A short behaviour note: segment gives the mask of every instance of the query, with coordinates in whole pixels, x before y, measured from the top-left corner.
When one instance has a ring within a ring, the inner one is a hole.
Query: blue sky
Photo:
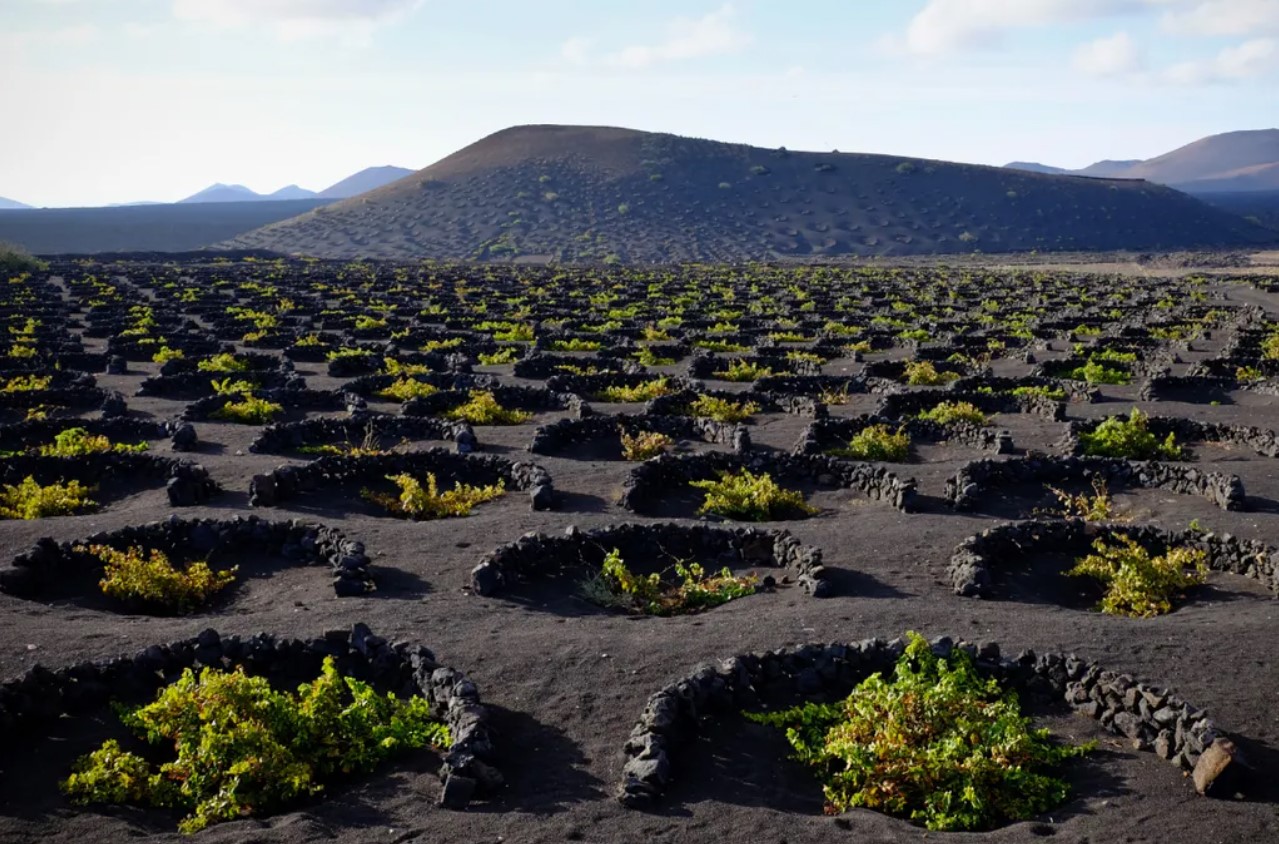
[[[873,152],[995,164],[1021,158],[1077,168],[1100,158],[1145,158],[1215,132],[1279,126],[1279,0],[648,0],[644,2],[444,0],[4,0],[0,5],[0,196],[42,206],[92,205],[139,200],[176,200],[219,180],[269,192],[292,182],[316,190],[369,165],[422,167],[493,131],[521,122],[609,124],[787,148]]]

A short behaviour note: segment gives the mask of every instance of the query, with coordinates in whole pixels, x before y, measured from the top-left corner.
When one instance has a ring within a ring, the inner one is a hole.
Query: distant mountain
[[[1011,169],[1029,170],[1105,178],[1142,179],[1194,194],[1279,190],[1279,129],[1228,132],[1207,137],[1159,156],[1146,160],[1104,160],[1079,170],[1064,170],[1039,164],[1016,162],[1005,166]]]
[[[220,183],[215,184],[187,198],[180,200],[178,204],[257,201],[263,199],[261,195],[242,185],[228,185]]]
[[[1038,173],[1057,175],[1068,173],[1065,169],[1042,164],[1035,162],[1012,162],[1004,165],[1005,168]]]
[[[1125,174],[1171,185],[1193,192],[1248,190],[1279,190],[1279,129],[1232,132],[1208,137],[1136,165]]]
[[[318,196],[322,198],[343,199],[355,196],[387,185],[412,174],[414,170],[393,166],[380,166],[367,168],[319,192]]]
[[[1103,160],[1076,171],[1064,171],[1080,175],[1101,178],[1128,178],[1127,171],[1134,166],[1141,163],[1140,159],[1132,160]]]
[[[0,210],[11,210],[30,209],[32,206],[2,197],[0,197]]]
[[[317,198],[319,196],[315,192],[302,188],[296,185],[289,185],[261,198],[268,200],[282,200],[305,199]]]
[[[391,166],[380,166],[367,168],[344,179],[318,193],[292,184],[268,194],[260,194],[242,185],[215,184],[187,198],[180,200],[180,204],[223,202],[270,201],[312,199],[344,199],[382,187],[415,172],[409,169]]]
[[[1276,242],[1274,233],[1173,190],[1147,182],[1092,179],[884,155],[796,152],[608,127],[572,126],[519,126],[491,135],[391,185],[225,241],[219,248],[265,250],[318,257],[593,262],[745,261],[834,256],[887,256],[984,252],[1240,248]]]

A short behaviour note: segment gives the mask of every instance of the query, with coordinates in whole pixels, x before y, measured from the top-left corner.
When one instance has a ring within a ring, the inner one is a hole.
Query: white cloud
[[[1144,60],[1140,49],[1127,32],[1120,32],[1112,36],[1100,38],[1082,45],[1076,50],[1073,59],[1073,66],[1078,70],[1091,76],[1104,77],[1125,76],[1143,68]]]
[[[591,39],[583,37],[574,37],[565,41],[561,47],[561,58],[572,64],[584,64],[589,60],[591,47],[593,43]]]
[[[609,64],[630,68],[641,68],[664,62],[684,60],[736,52],[751,43],[751,36],[736,26],[736,11],[730,3],[699,18],[677,18],[668,24],[666,38],[657,44],[629,46],[607,56],[606,60]]]
[[[1246,36],[1279,35],[1279,3],[1274,0],[1197,0],[1193,2],[1177,2],[1173,0],[1165,0],[1165,4],[1179,7],[1169,10],[1163,17],[1161,23],[1164,29],[1175,34],[1199,36]]]
[[[989,46],[998,42],[1005,31],[1084,20],[1130,10],[1159,0],[931,0],[911,21],[905,34],[904,46],[909,52],[927,55],[945,53],[968,48]]]
[[[1163,74],[1165,81],[1182,85],[1189,85],[1237,82],[1255,78],[1279,71],[1279,38],[1258,38],[1224,49],[1209,59],[1179,63],[1165,70]]]
[[[356,41],[367,41],[376,27],[405,16],[421,6],[422,0],[308,0],[173,0],[172,13],[177,19],[228,28],[252,25],[270,25],[283,40],[296,40],[325,36],[337,36]]]

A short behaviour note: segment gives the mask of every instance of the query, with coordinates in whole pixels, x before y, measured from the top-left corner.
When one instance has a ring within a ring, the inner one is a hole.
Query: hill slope
[[[79,254],[103,252],[171,252],[192,251],[251,230],[268,223],[292,217],[321,205],[325,200],[305,199],[300,200],[158,204],[97,208],[12,210],[0,214],[0,241],[15,243],[36,254]]]
[[[1148,160],[1104,160],[1079,170],[1066,170],[1035,163],[1016,162],[1008,164],[1007,168],[1109,178],[1141,179],[1173,187],[1192,194],[1279,190],[1279,129],[1237,131],[1210,136]]]
[[[1223,185],[1235,184],[1235,189],[1250,190],[1279,189],[1279,129],[1233,132],[1211,136],[1135,165],[1123,172],[1124,177],[1142,178],[1191,190],[1230,190]]]
[[[382,166],[378,167],[370,167],[350,176],[319,192],[318,197],[332,199],[342,199],[352,197],[384,186],[412,174],[414,170],[393,166]]]
[[[0,210],[9,210],[28,209],[32,207],[20,202],[2,197],[0,197]]]
[[[498,132],[392,185],[226,241],[219,246],[343,258],[362,256],[396,258],[574,260],[618,259],[634,262],[701,260],[729,261],[817,255],[896,255],[983,251],[1232,248],[1270,241],[1274,234],[1170,189],[1142,182],[1109,181],[865,154],[797,153],[613,128],[527,125]]]

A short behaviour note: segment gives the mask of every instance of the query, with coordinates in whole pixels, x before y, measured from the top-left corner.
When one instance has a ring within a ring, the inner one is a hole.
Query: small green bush
[[[1118,545],[1110,545],[1103,539],[1096,540],[1093,545],[1094,553],[1079,560],[1067,575],[1093,577],[1107,587],[1099,609],[1108,614],[1147,618],[1172,612],[1174,600],[1190,588],[1204,583],[1208,570],[1206,551],[1184,547],[1171,548],[1163,555],[1155,556],[1131,538],[1123,535],[1116,537]]]
[[[447,418],[466,422],[476,425],[518,425],[532,418],[532,413],[515,409],[508,409],[501,406],[492,392],[484,391],[471,391],[469,401],[451,409],[444,414]]]
[[[1054,401],[1065,401],[1068,397],[1066,391],[1062,388],[1032,385],[1033,386],[1022,386],[1016,387],[1011,390],[1011,394],[1015,396],[1037,396]]]
[[[753,402],[736,402],[726,399],[702,394],[688,405],[688,414],[696,417],[709,418],[719,422],[734,423],[746,421],[755,413],[759,411],[759,406]]]
[[[1114,519],[1114,502],[1105,480],[1099,477],[1092,480],[1092,493],[1073,494],[1061,489],[1049,486],[1048,490],[1057,498],[1060,508],[1047,514],[1057,517],[1069,519],[1080,519],[1087,522],[1099,522]]]
[[[1133,408],[1128,418],[1110,417],[1103,421],[1091,432],[1080,433],[1080,441],[1084,455],[1114,457],[1137,460],[1149,460],[1158,459],[1179,460],[1185,457],[1183,449],[1176,444],[1175,436],[1171,431],[1162,443],[1149,429],[1149,417],[1137,408]]]
[[[377,397],[391,400],[403,403],[415,398],[425,397],[438,392],[438,388],[428,383],[420,381],[410,377],[400,377],[390,385],[376,392]]]
[[[250,395],[246,393],[239,402],[234,401],[230,402],[211,414],[212,418],[240,424],[257,425],[264,425],[283,412],[283,405]]]
[[[185,359],[185,355],[184,350],[172,348],[166,345],[162,345],[160,349],[152,355],[153,362],[162,364],[171,360]]]
[[[672,438],[664,434],[655,432],[638,432],[632,436],[623,431],[620,435],[623,456],[626,461],[639,462],[649,459],[665,452],[673,443]]]
[[[431,369],[427,364],[420,364],[402,363],[394,358],[390,357],[383,357],[383,373],[399,377],[430,373]]]
[[[921,361],[907,361],[904,366],[904,377],[907,384],[915,386],[936,386],[948,384],[958,379],[960,374],[950,371],[938,371],[931,361],[923,360]]]
[[[448,745],[451,740],[447,727],[432,718],[429,702],[420,696],[401,701],[392,695],[379,695],[366,683],[339,675],[333,657],[325,657],[320,677],[291,693],[274,691],[265,678],[204,668],[198,676],[188,668],[177,681],[160,691],[154,703],[120,715],[125,725],[171,758],[157,765],[142,756],[125,751],[114,738],[75,762],[71,776],[62,783],[62,790],[77,804],[106,803],[177,809],[186,813],[178,828],[191,834],[215,823],[269,813],[301,798],[321,793],[328,782],[340,776],[373,770],[383,760],[409,749]]]
[[[33,476],[27,476],[17,485],[4,484],[0,491],[0,519],[31,520],[53,516],[70,515],[96,505],[88,496],[94,489],[74,480],[64,483],[53,483],[43,486],[36,482]]]
[[[957,649],[945,658],[934,655],[924,637],[910,632],[906,650],[897,662],[891,681],[876,672],[861,683],[844,701],[831,704],[812,703],[777,713],[745,713],[749,720],[784,729],[798,760],[818,770],[830,813],[861,807],[908,819],[932,830],[986,830],[1011,821],[1026,820],[1063,803],[1070,793],[1067,783],[1051,775],[1051,767],[1093,750],[1094,745],[1060,746],[1053,743],[1046,729],[1033,729],[1031,719],[1023,715],[1016,694],[981,676],[971,656]]]
[[[911,438],[901,427],[895,433],[887,425],[879,424],[870,426],[860,431],[851,438],[847,447],[835,449],[827,452],[834,456],[860,460],[891,462],[906,462],[909,458]]]
[[[672,568],[676,580],[672,582],[655,573],[643,577],[631,572],[616,548],[606,555],[599,574],[585,583],[582,590],[588,599],[603,606],[652,615],[667,616],[691,613],[723,604],[755,593],[758,581],[754,575],[736,576],[726,566],[715,574],[708,574],[700,563],[676,561]]]
[[[7,277],[47,270],[48,264],[34,257],[21,247],[8,243],[0,242],[0,272]]]
[[[636,361],[645,366],[669,366],[676,362],[674,358],[660,356],[650,348],[645,347],[636,352],[633,356]]]
[[[492,353],[480,353],[478,356],[479,362],[483,365],[500,365],[514,363],[519,357],[519,349],[512,347],[504,347]]]
[[[985,413],[970,402],[942,402],[931,409],[920,413],[918,418],[944,425],[960,422],[965,422],[981,426],[989,426],[989,420]]]
[[[643,402],[662,396],[671,394],[674,390],[670,383],[668,378],[663,377],[641,383],[634,386],[612,386],[606,387],[595,394],[592,398],[599,401],[608,403],[627,402]]]
[[[252,393],[257,388],[257,384],[250,380],[238,379],[229,376],[222,379],[211,379],[210,386],[216,395],[240,395]]]
[[[740,521],[766,521],[799,518],[814,514],[819,511],[805,502],[802,493],[780,487],[768,473],[757,475],[743,469],[740,473],[724,473],[717,480],[693,481],[689,485],[705,491],[705,501],[698,511],[698,515],[713,514]]]
[[[1131,381],[1131,376],[1127,371],[1108,367],[1096,360],[1091,360],[1086,365],[1073,369],[1066,377],[1074,380],[1084,381],[1091,384],[1116,385],[1128,385]]]
[[[52,382],[52,376],[20,375],[7,379],[0,389],[0,393],[35,392],[49,389]]]
[[[249,371],[249,362],[239,359],[231,353],[221,353],[197,362],[198,371],[231,374]]]
[[[152,605],[180,614],[191,612],[205,605],[218,593],[234,583],[238,567],[214,572],[205,561],[192,562],[182,569],[175,567],[164,552],[154,549],[144,556],[144,549],[135,546],[123,551],[104,545],[76,546],[76,552],[89,554],[103,561],[104,569],[99,585],[103,593],[115,599]]]
[[[722,380],[737,382],[750,382],[773,375],[774,371],[769,367],[763,364],[738,359],[730,362],[726,370],[713,372],[713,377]]]
[[[55,436],[54,443],[39,447],[38,452],[41,456],[66,457],[73,457],[96,453],[114,452],[119,453],[139,453],[148,450],[148,444],[144,442],[135,444],[113,443],[105,435],[91,435],[85,428],[75,427],[60,432]]]
[[[553,351],[577,352],[596,351],[604,347],[602,341],[589,340],[578,338],[571,338],[560,340],[552,340],[548,347]]]
[[[368,490],[361,491],[361,496],[397,515],[419,520],[427,520],[468,516],[475,506],[500,497],[505,494],[505,482],[501,481],[494,485],[480,487],[455,482],[454,489],[440,493],[435,473],[427,473],[425,489],[419,480],[408,474],[397,474],[386,478],[401,488],[398,495],[379,493]]]

